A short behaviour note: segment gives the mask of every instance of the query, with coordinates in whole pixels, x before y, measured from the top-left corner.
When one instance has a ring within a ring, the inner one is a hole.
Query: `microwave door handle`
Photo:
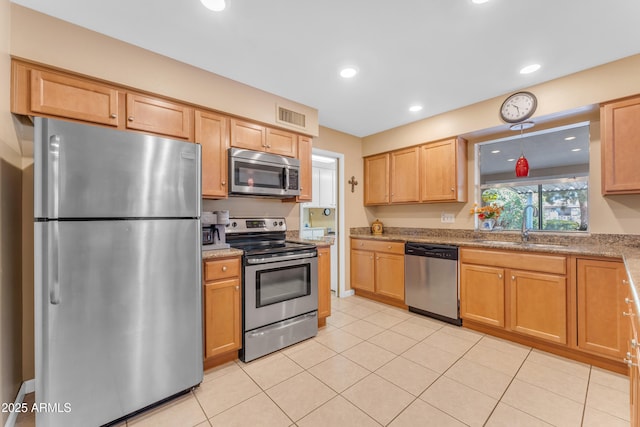
[[[289,168],[284,168],[285,176],[285,186],[284,190],[287,191],[288,191],[290,182]]]

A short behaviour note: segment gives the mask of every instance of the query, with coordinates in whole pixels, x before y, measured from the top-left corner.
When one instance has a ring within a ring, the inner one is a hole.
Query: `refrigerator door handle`
[[[59,226],[58,221],[51,221],[51,233],[49,253],[51,254],[51,262],[50,269],[51,273],[50,277],[51,281],[51,287],[49,291],[50,303],[57,306],[60,302],[60,287],[58,266],[59,246]]]
[[[50,207],[50,217],[56,218],[58,217],[60,177],[59,170],[59,161],[61,146],[61,139],[59,135],[51,135],[49,141],[49,154],[50,170],[49,183],[51,199],[50,200],[51,205]]]

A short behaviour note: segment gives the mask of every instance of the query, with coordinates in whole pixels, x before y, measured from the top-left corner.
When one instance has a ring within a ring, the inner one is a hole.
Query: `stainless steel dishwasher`
[[[428,316],[459,326],[463,323],[459,316],[458,256],[458,247],[454,246],[411,242],[406,242],[405,247],[405,301],[410,311]]]

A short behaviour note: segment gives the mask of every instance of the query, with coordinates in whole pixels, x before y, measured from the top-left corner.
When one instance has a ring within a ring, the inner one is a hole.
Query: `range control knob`
[[[233,228],[237,227],[237,222],[232,222],[231,225]]]
[[[274,221],[273,224],[274,228],[275,227],[278,225],[277,221]]]
[[[279,223],[280,226],[283,226],[283,222],[281,220]]]

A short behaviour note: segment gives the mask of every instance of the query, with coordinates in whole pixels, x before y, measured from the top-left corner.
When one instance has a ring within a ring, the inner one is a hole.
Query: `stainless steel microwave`
[[[288,197],[300,195],[299,168],[299,160],[274,154],[236,148],[229,148],[229,169],[230,195],[260,196],[271,197]]]

